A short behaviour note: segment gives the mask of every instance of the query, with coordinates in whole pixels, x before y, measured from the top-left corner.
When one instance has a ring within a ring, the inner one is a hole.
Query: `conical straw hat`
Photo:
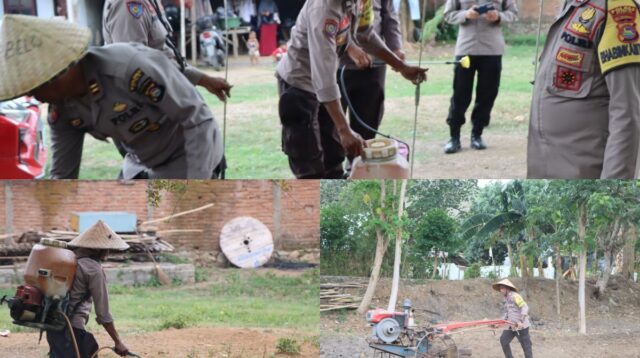
[[[83,57],[86,53],[90,42],[91,34],[90,30],[79,25],[57,19],[41,19],[33,16],[15,15],[5,15],[0,20],[0,101],[15,98],[26,94],[51,80]]]
[[[96,249],[104,249],[125,250],[129,248],[129,246],[119,235],[114,232],[102,221],[98,219],[98,222],[67,244],[73,247]]]
[[[515,286],[511,281],[507,279],[504,279],[492,285],[493,289],[497,291],[500,291],[500,286],[504,286],[512,288],[514,291],[518,292],[518,290]]]

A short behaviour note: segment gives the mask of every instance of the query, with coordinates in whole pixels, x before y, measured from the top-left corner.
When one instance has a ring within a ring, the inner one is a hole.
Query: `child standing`
[[[259,60],[259,54],[260,44],[257,38],[256,33],[255,31],[251,31],[249,34],[249,38],[247,42],[247,46],[249,51],[250,61],[251,59],[251,65],[257,65]]]

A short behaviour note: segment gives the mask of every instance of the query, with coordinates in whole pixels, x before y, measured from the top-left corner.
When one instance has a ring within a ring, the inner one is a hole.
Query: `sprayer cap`
[[[59,248],[66,249],[68,245],[67,243],[62,241],[49,238],[42,238],[40,242],[41,245],[46,246]]]
[[[396,141],[391,139],[385,138],[375,138],[377,139],[366,140],[366,148],[364,148],[363,157],[366,160],[388,160],[393,158],[397,155],[398,151],[398,145]]]

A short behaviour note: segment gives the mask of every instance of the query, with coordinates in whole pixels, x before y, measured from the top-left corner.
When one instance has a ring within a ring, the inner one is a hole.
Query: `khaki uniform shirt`
[[[79,329],[85,329],[85,325],[88,319],[93,304],[95,307],[97,323],[102,324],[113,322],[113,318],[110,313],[109,308],[109,301],[105,274],[100,263],[88,257],[88,255],[79,249],[78,254],[76,274],[69,295],[70,295],[69,304],[70,309],[76,309],[71,313],[70,319],[72,326]],[[88,295],[90,297],[85,300]]]
[[[125,42],[132,42],[141,43],[149,47],[162,51],[171,59],[175,59],[175,55],[166,42],[168,34],[159,17],[165,14],[157,14],[155,7],[151,4],[150,0],[130,1],[122,0],[106,0],[103,10],[103,36],[106,44]],[[197,85],[204,73],[194,67],[187,65],[184,72],[185,75],[193,85]],[[160,1],[158,0],[158,6],[162,6]]]
[[[633,0],[593,0],[589,1],[567,0],[550,29],[545,47],[540,60],[540,68],[535,83],[530,122],[528,146],[528,178],[616,178],[627,179],[635,177],[640,137],[640,46],[638,2]]]
[[[478,55],[504,55],[505,45],[501,24],[506,23],[515,22],[518,18],[518,11],[516,0],[448,0],[445,6],[444,18],[449,24],[459,25],[459,32],[456,45],[455,56]],[[482,5],[486,3],[493,3],[495,8],[499,13],[501,19],[497,22],[489,22],[482,14],[479,19],[472,20],[466,19],[466,11],[476,5]]]
[[[123,164],[124,179],[129,179],[145,169],[151,178],[179,178],[210,179],[214,169],[222,159],[223,154],[221,134],[211,112],[198,92],[162,52],[137,44],[131,43],[110,45],[99,48],[92,48],[80,64],[90,92],[80,98],[69,98],[62,103],[54,104],[50,118],[53,162],[50,176],[54,179],[74,179],[78,177],[85,133],[89,133],[100,139],[110,137],[122,143],[128,153]]]
[[[371,0],[354,1],[352,6],[347,6],[345,0],[307,0],[298,16],[295,27],[292,29],[290,42],[287,55],[282,58],[277,67],[277,76],[292,86],[316,94],[318,102],[325,103],[340,99],[340,93],[336,78],[336,74],[339,67],[339,59],[345,52],[353,38],[353,30],[357,28],[357,39],[364,49],[369,51],[386,46],[373,30],[374,15]]]
[[[503,319],[515,323],[521,323],[523,330],[531,326],[528,314],[529,308],[527,304],[523,299],[520,294],[511,290],[504,299],[503,304],[503,310],[504,314]],[[512,329],[516,329],[513,325]]]
[[[374,22],[373,31],[382,38],[389,49],[394,52],[403,48],[402,34],[400,28],[400,23],[398,14],[394,8],[392,0],[373,0],[372,2],[374,13]],[[343,56],[341,60],[341,66],[346,65],[348,69],[357,69],[357,68],[353,61],[347,56]]]

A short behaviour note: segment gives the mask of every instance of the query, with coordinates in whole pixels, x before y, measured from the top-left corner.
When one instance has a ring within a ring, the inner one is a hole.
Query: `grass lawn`
[[[259,179],[272,178],[292,178],[286,156],[280,151],[280,127],[277,111],[278,102],[274,66],[269,59],[263,59],[258,67],[249,67],[247,57],[232,61],[229,80],[234,86],[227,110],[227,145],[226,154],[229,165],[227,178]],[[503,62],[503,72],[500,95],[496,103],[490,132],[525,137],[532,87],[534,47],[529,45],[508,46]],[[421,87],[421,100],[418,119],[416,166],[427,161],[427,157],[434,157],[427,147],[436,143],[440,146],[448,138],[448,129],[445,122],[451,91],[453,72],[450,66],[432,65],[429,74],[429,81]],[[411,142],[413,128],[415,87],[392,71],[388,71],[386,113],[381,130],[399,137]],[[98,141],[86,136],[81,172],[81,179],[115,179],[119,172],[120,158],[112,144]],[[221,127],[223,115],[223,105],[213,96],[201,90]],[[434,48],[431,53],[443,54],[436,56],[426,56],[425,60],[443,60],[452,58],[453,46]],[[418,59],[414,54],[409,60]]]
[[[307,333],[317,334],[319,325],[319,270],[315,269],[296,276],[285,276],[262,270],[251,271],[211,269],[197,277],[208,277],[208,281],[190,285],[180,285],[169,287],[155,287],[148,285],[137,287],[130,287],[114,284],[109,287],[110,299],[110,308],[118,329],[126,335],[157,331],[172,328],[201,327],[226,327],[277,328],[294,329]],[[0,308],[0,330],[9,329],[13,332],[26,332],[34,330],[12,324],[6,305]],[[95,315],[92,311],[87,330],[94,332],[101,330],[95,321]],[[0,296],[6,295],[13,296],[15,289],[0,289]]]

